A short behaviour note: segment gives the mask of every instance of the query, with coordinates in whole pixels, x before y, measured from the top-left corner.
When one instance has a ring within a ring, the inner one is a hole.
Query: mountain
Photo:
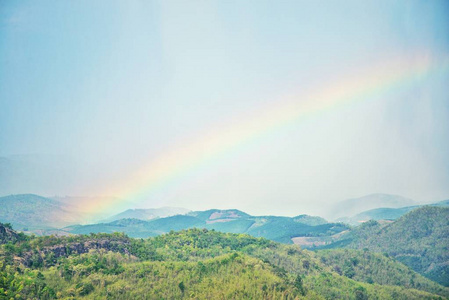
[[[397,208],[409,206],[413,206],[415,203],[410,199],[402,197],[403,196],[384,194],[372,194],[363,197],[345,200],[337,203],[332,206],[328,214],[332,220],[340,221],[339,218],[353,216],[364,211],[379,208]]]
[[[118,199],[111,197],[71,197],[67,196],[63,197],[44,197],[33,194],[19,194],[0,197],[0,222],[10,223],[17,229],[41,235],[44,234],[66,234],[60,228],[90,220],[94,222],[98,222],[98,216],[93,216],[86,208],[84,204],[88,202],[109,203]],[[126,218],[131,218],[147,220],[152,218],[165,217],[178,214],[184,214],[190,211],[184,208],[168,207],[163,207],[154,209],[130,209],[122,212],[107,219],[100,223],[106,223]],[[130,206],[135,204],[124,201],[122,206]],[[105,210],[103,217],[108,216]]]
[[[16,228],[25,231],[36,229],[45,229],[61,227],[79,222],[80,215],[72,210],[69,206],[55,200],[32,194],[22,194],[18,195],[13,195],[2,197],[0,197],[0,222],[6,223],[10,223]]]
[[[209,223],[224,222],[230,221],[243,218],[247,218],[251,216],[239,210],[235,209],[226,210],[210,209],[212,210],[200,211],[195,211],[188,214],[201,220],[205,221]]]
[[[61,203],[66,206],[70,207],[71,210],[78,212],[83,215],[82,221],[90,220],[92,222],[98,222],[122,211],[130,207],[134,207],[135,203],[132,202],[125,199],[120,199],[116,197],[96,196],[55,196],[49,198]],[[96,203],[96,211],[94,214],[91,210],[91,206],[87,203]],[[116,203],[116,205],[109,205],[112,203]]]
[[[397,219],[403,215],[419,207],[420,206],[407,206],[409,207],[397,208],[379,208],[366,211],[360,213],[356,215],[351,217],[339,218],[338,221],[356,226],[370,220],[393,220]]]
[[[50,234],[63,235],[76,233],[81,234],[104,232],[104,233],[123,232],[133,237],[145,238],[162,234],[174,230],[188,229],[194,227],[213,229],[219,231],[235,233],[247,233],[259,237],[264,237],[284,243],[292,243],[291,239],[300,236],[319,236],[336,234],[347,229],[345,225],[328,223],[320,217],[301,215],[292,218],[288,217],[264,216],[253,216],[236,209],[225,210],[211,209],[212,210],[190,212],[183,208],[174,208],[166,207],[154,209],[132,209],[126,210],[101,222],[88,225],[74,225],[88,218],[88,214],[79,205],[88,201],[95,201],[100,198],[72,197],[59,197],[47,198],[32,194],[23,194],[0,197],[0,222],[10,223],[20,230],[42,235]]]
[[[348,229],[346,225],[342,224],[328,223],[322,218],[303,215],[291,218],[289,217],[265,216],[252,216],[239,210],[234,209],[224,210],[213,209],[211,210],[190,212],[186,215],[180,215],[139,222],[135,219],[125,219],[112,222],[88,225],[71,226],[63,229],[70,233],[83,234],[103,232],[107,233],[116,232],[123,232],[132,237],[150,237],[177,230],[192,228],[193,227],[232,233],[246,233],[256,237],[264,237],[271,240],[286,243],[292,243],[292,238],[300,236],[325,236],[337,234]]]
[[[367,222],[342,235],[331,244],[324,247],[327,248],[339,248],[366,249],[375,252],[382,253],[386,253],[418,272],[429,278],[446,286],[449,286],[449,207],[431,206],[424,206],[413,210],[393,222],[385,223],[374,221]]]
[[[186,214],[190,212],[190,210],[184,208],[176,207],[160,207],[162,208],[142,209],[129,209],[113,216],[103,221],[103,223],[110,222],[122,219],[127,219],[131,218],[132,219],[149,220],[162,217],[167,217],[175,215],[181,215]]]
[[[317,216],[311,216],[303,214],[304,215],[299,215],[293,218],[294,221],[300,223],[313,226],[320,225],[322,225],[328,223],[325,219]]]
[[[360,213],[356,215],[351,217],[347,217],[338,219],[338,221],[353,225],[359,225],[364,222],[371,220],[393,220],[397,219],[403,215],[415,209],[425,205],[416,205],[412,206],[397,208],[379,208],[366,211]],[[441,201],[436,203],[430,204],[426,205],[434,206],[445,207],[449,206],[449,200],[444,200],[446,201]]]
[[[409,269],[391,258],[365,251],[332,250],[315,253],[301,249],[294,245],[285,245],[241,234],[233,234],[197,229],[190,229],[146,239],[133,239],[121,234],[99,234],[64,237],[35,237],[0,246],[1,260],[6,267],[0,269],[1,286],[0,298],[29,299],[189,299],[403,299],[439,299],[449,297],[449,289],[435,283]]]

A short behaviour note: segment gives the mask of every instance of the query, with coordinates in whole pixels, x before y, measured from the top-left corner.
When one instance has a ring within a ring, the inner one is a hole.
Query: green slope
[[[449,287],[449,207],[425,206],[416,209],[403,216],[394,222],[387,224],[382,224],[375,221],[367,222],[343,236],[335,243],[326,248],[336,248],[341,247],[357,249],[368,249],[374,252],[387,253],[423,275]]]
[[[40,237],[1,246],[0,298],[11,297],[18,299],[36,298],[41,299],[69,298],[84,299],[252,299],[438,299],[449,296],[449,289],[437,285],[388,258],[383,258],[385,265],[391,266],[391,270],[385,272],[386,282],[372,283],[363,282],[370,271],[358,271],[360,281],[335,271],[332,263],[322,261],[323,256],[292,245],[285,245],[246,235],[229,234],[197,229],[191,229],[186,231],[175,232],[145,240],[129,238],[121,234],[62,237]],[[370,267],[377,257],[362,259],[360,252],[346,252],[344,258],[352,261],[356,259]],[[398,275],[394,272],[406,272],[404,281],[395,282]],[[416,282],[412,285],[406,283],[413,275]],[[333,256],[334,262],[340,254]],[[331,261],[329,253],[326,258]],[[376,281],[378,276],[372,275]]]
[[[444,293],[445,289],[440,285],[418,274],[404,265],[382,254],[374,253],[368,251],[347,249],[337,249],[333,250],[321,250],[316,252],[322,263],[333,268],[339,274],[353,279],[359,281],[384,285],[397,285],[412,288],[425,290],[434,293]]]
[[[197,218],[191,216],[185,215],[178,215],[175,216],[164,218],[154,220],[147,223],[147,228],[150,230],[159,234],[166,233],[173,230],[177,231],[178,230],[191,228],[196,227],[201,227],[205,224],[203,221]]]
[[[303,236],[329,236],[343,231],[348,229],[347,225],[341,224],[327,223],[325,224],[313,226],[302,223],[296,222],[294,218],[268,216],[270,217],[260,217],[256,219],[256,223],[245,233],[258,237],[264,237],[276,241],[284,243],[292,243],[291,239],[294,237]]]

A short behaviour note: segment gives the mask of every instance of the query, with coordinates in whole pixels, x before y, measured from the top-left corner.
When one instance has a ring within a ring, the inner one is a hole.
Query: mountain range
[[[67,227],[60,229],[66,232],[74,234],[84,234],[104,232],[108,233],[117,232],[123,232],[132,237],[136,237],[145,238],[183,229],[194,228],[204,228],[219,231],[233,233],[246,233],[256,237],[264,237],[276,241],[286,243],[292,243],[291,238],[295,236],[314,236],[331,235],[336,234],[348,229],[346,225],[338,223],[329,223],[325,220],[319,217],[314,217],[306,215],[300,215],[296,217],[260,216],[253,216],[235,209],[227,210],[223,210],[211,209],[213,210],[191,212],[185,215],[178,215],[146,221],[134,218],[122,219],[107,223],[102,223],[87,225],[76,225]]]
[[[359,225],[370,220],[395,220],[407,213],[417,208],[424,206],[425,205],[415,205],[411,206],[396,208],[378,208],[365,211],[359,213],[353,216],[349,217],[338,218],[336,221],[345,223],[353,225]],[[432,206],[436,206],[445,207],[449,206],[449,200],[446,200],[435,203],[428,204],[426,205]]]
[[[167,207],[147,209],[129,209],[88,225],[80,225],[80,220],[86,219],[86,213],[75,203],[82,203],[86,197],[58,197],[48,198],[31,194],[23,194],[0,197],[0,221],[12,224],[16,229],[37,234],[73,234],[97,232],[124,232],[133,237],[148,237],[166,233],[172,230],[176,230],[199,227],[234,233],[245,233],[285,243],[293,242],[304,247],[313,247],[328,244],[338,239],[340,235],[350,228],[343,224],[358,225],[369,220],[394,220],[421,205],[408,206],[398,208],[382,207],[360,212],[355,215],[337,219],[337,223],[329,223],[321,217],[305,215],[299,215],[295,217],[271,216],[252,216],[246,213],[235,209],[227,210],[220,210],[216,209],[192,212],[185,208]],[[377,206],[385,205],[396,206],[402,203],[411,203],[409,199],[398,196],[382,194],[375,194],[341,202],[342,207],[352,206],[356,207],[349,211],[358,211],[363,207],[372,207],[376,199],[381,199]],[[449,200],[430,204],[443,207],[449,205]],[[367,205],[358,203],[368,201]]]

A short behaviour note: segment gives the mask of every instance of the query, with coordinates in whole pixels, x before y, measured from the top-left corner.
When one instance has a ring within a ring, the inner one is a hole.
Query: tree
[[[183,282],[183,281],[181,281],[178,286],[182,293],[183,295],[185,290],[185,286]]]
[[[303,296],[306,294],[303,284],[302,279],[300,275],[297,275],[297,276],[295,280],[294,285]]]

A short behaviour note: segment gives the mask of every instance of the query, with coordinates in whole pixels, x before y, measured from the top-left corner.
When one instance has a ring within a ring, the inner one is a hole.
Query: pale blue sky
[[[449,3],[445,1],[98,1],[3,1],[0,5],[0,156],[9,160],[0,173],[0,194],[30,192],[45,195],[84,195],[125,178],[137,168],[185,137],[194,136],[221,120],[242,118],[248,112],[309,86],[326,82],[360,66],[395,56],[426,55],[435,59],[449,55]],[[449,77],[446,73],[433,75],[412,87],[391,93],[378,100],[335,111],[278,132],[214,165],[192,174],[148,197],[147,206],[178,205],[193,209],[216,207],[236,207],[255,213],[297,214],[303,212],[318,213],[322,204],[376,192],[395,193],[421,201],[449,199]]]

